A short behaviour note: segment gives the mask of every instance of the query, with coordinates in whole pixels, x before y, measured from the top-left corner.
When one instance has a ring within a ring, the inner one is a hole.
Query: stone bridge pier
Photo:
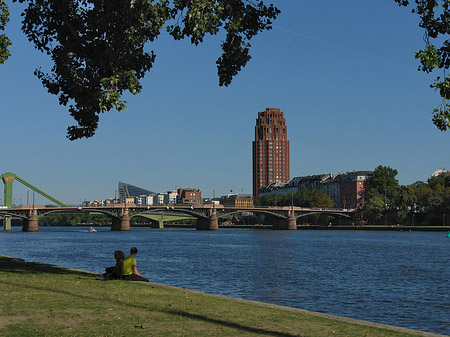
[[[197,220],[197,224],[196,229],[199,230],[217,230],[219,229],[218,224],[218,220],[215,208],[212,208],[209,212],[209,217],[207,218],[198,218]]]
[[[22,231],[27,232],[37,232],[39,231],[38,222],[38,218],[36,210],[30,210],[30,214],[28,218],[23,220],[23,224]]]
[[[128,213],[128,209],[125,209],[121,217],[114,217],[112,220],[111,231],[130,231],[130,218]]]
[[[273,222],[273,229],[280,230],[297,230],[297,221],[293,211],[290,211],[288,216],[286,217],[288,218],[275,218]]]

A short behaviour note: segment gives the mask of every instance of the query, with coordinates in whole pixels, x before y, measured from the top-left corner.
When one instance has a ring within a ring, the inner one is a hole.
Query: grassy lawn
[[[37,263],[26,263],[21,260],[0,256],[0,336],[278,336],[282,337],[301,336],[414,336],[414,331],[399,331],[385,327],[378,327],[352,321],[348,322],[335,318],[304,311],[209,295],[203,293],[159,285],[120,281],[95,281],[95,275]]]

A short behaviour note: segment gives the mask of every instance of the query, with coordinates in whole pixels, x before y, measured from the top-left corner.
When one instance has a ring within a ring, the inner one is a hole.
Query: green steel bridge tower
[[[10,172],[6,172],[0,176],[4,184],[4,206],[11,208],[13,199],[12,194],[12,188],[14,180],[15,180],[51,201],[62,207],[67,207],[66,205],[47,194],[19,177],[15,174]],[[11,216],[5,216],[4,230],[11,230]]]

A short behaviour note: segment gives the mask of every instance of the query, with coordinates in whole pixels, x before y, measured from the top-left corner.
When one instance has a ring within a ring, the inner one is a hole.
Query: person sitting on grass
[[[137,255],[138,251],[136,247],[132,247],[130,251],[130,255],[123,261],[122,275],[122,279],[124,280],[133,281],[142,281],[149,282],[149,280],[142,276],[137,269],[135,257]]]
[[[125,254],[121,251],[117,249],[114,253],[114,257],[116,261],[116,263],[114,267],[109,267],[105,269],[106,273],[104,274],[104,278],[107,280],[120,279],[122,278],[122,274],[123,262],[125,258]]]

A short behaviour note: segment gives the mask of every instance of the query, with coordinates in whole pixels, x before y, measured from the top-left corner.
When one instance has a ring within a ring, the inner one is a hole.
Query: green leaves
[[[11,42],[8,37],[4,34],[0,34],[0,64],[5,64],[7,59],[11,55],[9,50],[7,49],[12,46]],[[9,12],[8,7],[5,1],[6,0],[0,0],[0,31],[4,30],[6,25],[9,20]]]
[[[29,5],[25,11],[22,29],[39,50],[50,55],[54,63],[51,73],[47,74],[37,69],[35,73],[50,93],[58,95],[60,104],[69,106],[69,111],[78,124],[68,128],[68,136],[70,140],[93,136],[98,126],[99,114],[114,108],[125,111],[125,102],[121,97],[125,90],[135,94],[142,90],[139,81],[152,66],[155,59],[153,52],[148,53],[144,51],[145,42],[154,40],[159,34],[164,22],[168,17],[168,11],[158,3],[154,4],[150,1],[134,1],[130,3],[116,0],[110,1],[95,0],[87,1],[70,1],[42,0],[40,1],[28,1]]]
[[[381,196],[377,195],[373,195],[375,196],[370,197],[368,201],[365,203],[364,208],[364,213],[365,217],[369,222],[373,224],[380,223],[384,213],[386,209],[385,207],[385,203]]]
[[[223,52],[216,62],[217,66],[220,86],[229,86],[233,78],[247,63],[252,58],[249,54],[250,40],[261,31],[271,29],[271,24],[280,12],[274,5],[267,6],[261,1],[256,4],[252,1],[220,0],[213,1],[201,0],[179,0],[174,2],[174,6],[171,11],[171,16],[175,23],[167,27],[168,32],[177,40],[190,37],[191,43],[197,45],[202,42],[206,34],[215,35],[223,27],[227,33],[225,41],[221,45]]]
[[[229,85],[234,77],[250,60],[249,47],[249,40],[261,31],[271,28],[271,24],[280,11],[271,5],[267,7],[261,0],[258,4],[248,0],[217,0],[213,1],[201,0],[134,0],[130,1],[114,0],[12,0],[29,4],[23,14],[22,30],[38,50],[47,54],[52,58],[53,66],[49,74],[37,69],[35,73],[49,93],[57,95],[61,105],[69,105],[69,112],[78,124],[69,127],[67,136],[70,140],[92,137],[98,127],[99,114],[115,108],[120,111],[126,109],[126,102],[121,98],[125,90],[137,95],[141,90],[140,80],[152,67],[156,57],[153,51],[147,52],[143,49],[158,37],[165,27],[169,34],[176,40],[189,37],[192,44],[197,45],[202,42],[207,34],[213,35],[223,28],[227,34],[222,46],[223,54],[217,59],[219,85]],[[1,0],[1,26],[2,30],[8,17],[5,1]],[[0,62],[10,54],[4,54],[7,49],[0,44]],[[8,40],[1,37],[0,42],[8,44]]]
[[[440,54],[433,45],[429,45],[425,47],[425,49],[415,53],[415,57],[416,59],[420,59],[422,65],[421,70],[425,71],[426,72],[430,72],[435,68],[440,66],[441,62],[441,56]]]
[[[416,5],[412,11],[418,14],[421,20],[419,24],[425,31],[424,38],[426,45],[424,49],[415,53],[415,58],[420,59],[421,65],[419,69],[428,73],[436,68],[444,70],[442,82],[438,76],[436,81],[429,86],[439,91],[443,100],[441,104],[433,110],[433,122],[439,130],[446,131],[450,126],[450,110],[447,101],[450,97],[450,80],[444,71],[450,67],[450,41],[445,39],[450,32],[450,4],[448,0],[415,0]],[[401,6],[407,6],[410,2],[406,0],[394,0]],[[430,39],[436,41],[436,45],[430,42]]]
[[[370,177],[369,181],[370,187],[370,191],[378,193],[380,195],[384,195],[385,191],[390,195],[394,194],[395,189],[399,186],[398,181],[396,178],[398,171],[388,166],[380,165],[374,169],[372,177]]]
[[[396,178],[398,171],[388,166],[380,165],[374,169],[373,173],[368,182],[369,189],[368,198],[364,206],[364,211],[367,218],[370,222],[374,223],[378,222],[387,211],[388,210],[398,210],[396,205],[399,201],[399,193],[400,189],[398,181]]]

